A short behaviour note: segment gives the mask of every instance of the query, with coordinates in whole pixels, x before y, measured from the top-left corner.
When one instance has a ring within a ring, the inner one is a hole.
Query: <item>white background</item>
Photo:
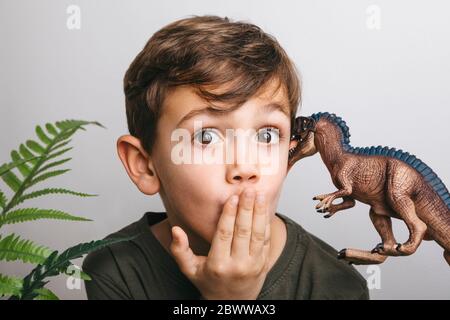
[[[303,80],[303,104],[299,114],[308,115],[320,111],[333,112],[345,119],[351,131],[351,146],[387,145],[415,154],[430,166],[448,186],[450,179],[449,160],[450,80],[450,5],[448,1],[226,1],[9,1],[1,0],[0,5],[0,163],[8,161],[10,151],[26,140],[35,137],[34,125],[65,119],[98,120],[108,129],[90,126],[74,135],[70,156],[74,159],[65,166],[73,171],[43,183],[41,187],[63,187],[83,192],[101,194],[95,198],[81,198],[65,195],[56,195],[25,202],[25,206],[60,209],[74,214],[91,218],[93,222],[38,221],[3,227],[2,234],[13,232],[55,249],[62,250],[76,243],[101,238],[140,218],[147,211],[165,210],[159,196],[148,197],[140,193],[128,177],[117,155],[116,139],[127,131],[122,81],[126,69],[153,33],[172,21],[192,15],[214,14],[257,24],[265,31],[275,36],[297,65]],[[348,247],[372,249],[380,240],[368,216],[369,207],[361,203],[326,220],[314,210],[314,195],[336,191],[326,168],[317,155],[297,163],[286,180],[277,211],[290,217],[337,249]],[[443,249],[433,242],[424,242],[413,256],[389,259],[380,266],[381,288],[370,291],[372,299],[450,299],[450,268],[442,257]],[[64,276],[52,280],[49,286],[61,299],[85,299],[84,285],[78,290],[67,290]],[[73,3],[81,8],[81,30],[70,30],[66,27],[67,7]],[[31,265],[1,262],[0,273],[22,276],[30,271]],[[380,29],[371,29],[366,25],[370,15],[366,10],[372,4],[380,9]],[[404,223],[394,220],[394,230],[398,240],[404,242],[408,235]],[[358,269],[367,279],[366,267],[361,265]],[[10,190],[1,182],[2,191]]]

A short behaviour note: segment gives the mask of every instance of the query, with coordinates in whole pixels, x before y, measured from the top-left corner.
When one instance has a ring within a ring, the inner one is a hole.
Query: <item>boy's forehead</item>
[[[169,91],[165,98],[162,115],[177,123],[186,118],[194,116],[196,114],[209,110],[210,103],[207,102],[198,95],[195,87],[186,85],[173,88]],[[282,112],[288,117],[290,116],[289,103],[286,91],[284,85],[279,86],[273,81],[264,86],[253,96],[248,100],[253,100],[257,104],[263,106],[265,111],[269,112],[271,111],[278,110]],[[226,111],[227,107],[226,103],[222,103],[214,102],[214,106],[223,107]],[[219,88],[214,90],[208,90],[214,93],[218,93],[222,90]]]

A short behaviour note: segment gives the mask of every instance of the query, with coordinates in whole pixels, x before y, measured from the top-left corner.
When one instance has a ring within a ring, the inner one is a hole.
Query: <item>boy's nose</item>
[[[260,175],[256,165],[252,164],[239,164],[229,168],[227,175],[227,179],[229,183],[236,184],[254,184],[259,181]]]

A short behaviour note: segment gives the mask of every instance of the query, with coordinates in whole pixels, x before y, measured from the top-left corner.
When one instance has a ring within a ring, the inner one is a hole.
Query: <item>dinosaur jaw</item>
[[[292,165],[296,162],[303,158],[311,156],[317,153],[317,149],[316,149],[314,141],[314,136],[315,136],[314,132],[310,131],[306,137],[305,140],[300,140],[298,141],[296,146],[293,148],[289,150],[290,156],[290,158],[289,163]]]

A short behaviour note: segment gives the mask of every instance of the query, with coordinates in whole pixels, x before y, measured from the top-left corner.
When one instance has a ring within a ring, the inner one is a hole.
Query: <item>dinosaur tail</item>
[[[450,251],[446,250],[445,252],[444,250],[444,257],[445,259],[449,265],[450,267]]]

